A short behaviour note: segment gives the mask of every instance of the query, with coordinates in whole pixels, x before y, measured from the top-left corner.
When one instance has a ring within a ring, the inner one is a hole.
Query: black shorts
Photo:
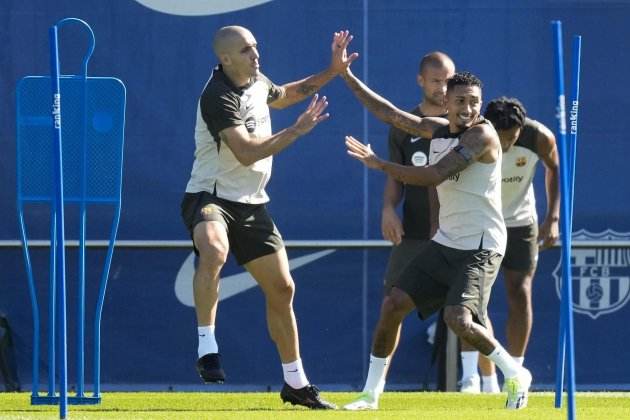
[[[511,270],[522,272],[530,272],[536,269],[538,257],[538,227],[535,223],[531,225],[519,227],[507,227],[507,243],[505,256],[502,262],[502,267]]]
[[[220,223],[226,228],[230,249],[236,259],[238,264],[242,265],[257,258],[274,253],[284,247],[281,235],[268,213],[264,204],[255,205],[235,202],[221,199],[207,192],[186,193],[181,204],[181,213],[183,221],[193,239],[193,230],[198,223],[208,221],[215,221]],[[193,240],[194,251],[198,256],[198,252]]]
[[[399,278],[406,267],[421,251],[423,246],[427,244],[429,240],[413,239],[409,239],[403,238],[399,244],[392,247],[386,270],[384,282],[385,293],[387,293],[397,279]]]
[[[460,250],[452,248],[430,241],[412,261],[408,264],[398,280],[394,282],[394,286],[406,292],[412,299],[416,305],[420,318],[425,319],[446,305],[460,305],[469,309],[472,313],[475,321],[485,326],[487,306],[491,292],[491,288],[497,276],[502,257],[499,253],[488,250]]]

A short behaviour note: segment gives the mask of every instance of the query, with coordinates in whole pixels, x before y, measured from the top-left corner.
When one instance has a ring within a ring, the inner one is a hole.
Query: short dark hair
[[[510,98],[503,96],[489,102],[484,113],[484,117],[492,123],[497,130],[505,130],[510,129],[516,126],[521,127],[524,125],[526,116],[526,110],[522,103],[517,98]]]
[[[451,58],[446,54],[442,52],[438,51],[434,51],[423,56],[419,64],[419,74],[422,74],[426,67],[430,66],[439,68],[444,67],[449,67],[456,68]]]
[[[481,89],[483,85],[481,81],[478,77],[471,73],[466,71],[458,72],[453,75],[447,82],[447,91],[452,91],[453,87],[458,85],[471,86],[477,86]]]

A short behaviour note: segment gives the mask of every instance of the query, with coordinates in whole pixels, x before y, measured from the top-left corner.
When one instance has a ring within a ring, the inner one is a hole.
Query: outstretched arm
[[[372,150],[369,144],[365,145],[358,140],[351,136],[345,136],[345,142],[347,149],[347,153],[354,158],[360,161],[368,167],[372,169],[378,169],[388,174],[395,180],[406,184],[421,185],[435,185],[438,181],[437,174],[432,167],[418,167],[402,165],[380,159]]]
[[[331,80],[346,69],[347,66],[359,56],[355,53],[348,56],[345,50],[353,38],[346,29],[345,31],[335,32],[331,46],[331,63],[329,67],[320,73],[310,76],[298,81],[288,83],[282,86],[284,93],[281,97],[269,104],[272,108],[281,109],[299,102],[312,95]]]
[[[426,117],[422,118],[410,113],[403,111],[396,107],[389,101],[373,91],[353,74],[349,68],[341,75],[348,86],[363,105],[373,114],[379,119],[404,131],[410,134],[430,139],[437,128],[448,125],[448,121],[446,119],[434,117]]]
[[[462,171],[476,161],[488,159],[488,155],[495,151],[499,146],[499,140],[494,129],[478,126],[468,130],[462,137],[459,145],[450,151],[434,165],[423,167],[416,167],[400,165],[380,159],[372,150],[370,145],[366,145],[351,136],[346,136],[346,144],[348,154],[360,161],[370,168],[384,171],[394,179],[407,184],[426,186],[438,185],[449,177]]]
[[[559,236],[559,209],[560,203],[559,180],[559,162],[556,144],[555,137],[551,131],[544,126],[538,134],[537,143],[538,156],[545,166],[545,180],[547,203],[547,209],[545,218],[539,229],[539,235],[538,240],[542,242],[541,249],[545,249],[554,245]]]
[[[328,104],[325,96],[319,99],[316,93],[305,112],[301,114],[293,125],[268,137],[261,138],[250,135],[244,125],[240,125],[227,128],[223,130],[219,133],[221,140],[226,143],[237,159],[243,166],[248,166],[264,158],[277,153],[290,145],[301,136],[312,130],[315,126],[329,117],[329,114],[324,112]]]

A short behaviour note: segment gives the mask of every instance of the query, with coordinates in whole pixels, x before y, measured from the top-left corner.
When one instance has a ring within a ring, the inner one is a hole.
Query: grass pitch
[[[515,419],[550,420],[567,418],[566,402],[561,410],[553,407],[554,393],[530,393],[529,405],[525,410],[509,411],[503,408],[506,395],[466,395],[454,393],[412,392],[387,392],[381,397],[379,410],[367,412],[329,411],[314,411],[289,405],[283,405],[277,392],[261,393],[229,393],[201,392],[191,393],[179,392],[137,393],[103,393],[102,404],[94,406],[69,406],[68,418],[73,419],[268,419],[276,420],[283,419],[427,419],[446,420],[455,419],[468,420]],[[576,398],[577,418],[583,420],[630,419],[630,393],[578,393]],[[30,406],[30,393],[0,393],[0,420],[33,419],[54,419],[59,417],[57,406]],[[322,397],[340,406],[351,401],[358,394],[349,393],[323,392]]]

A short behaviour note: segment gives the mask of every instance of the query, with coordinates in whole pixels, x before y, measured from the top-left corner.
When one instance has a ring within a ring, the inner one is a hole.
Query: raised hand
[[[372,150],[369,144],[365,145],[353,137],[351,136],[345,136],[345,142],[346,146],[348,155],[360,161],[368,167],[372,169],[379,169],[381,164],[381,160]]]
[[[299,135],[303,135],[312,130],[315,126],[329,117],[329,113],[322,113],[328,105],[326,96],[323,96],[320,100],[318,94],[315,94],[312,99],[305,112],[300,115],[293,126],[293,128],[297,131]]]
[[[331,49],[332,55],[330,69],[337,74],[345,72],[352,62],[360,56],[357,52],[353,53],[348,56],[347,51],[347,47],[353,39],[353,36],[349,34],[348,30],[337,32],[334,33]]]

